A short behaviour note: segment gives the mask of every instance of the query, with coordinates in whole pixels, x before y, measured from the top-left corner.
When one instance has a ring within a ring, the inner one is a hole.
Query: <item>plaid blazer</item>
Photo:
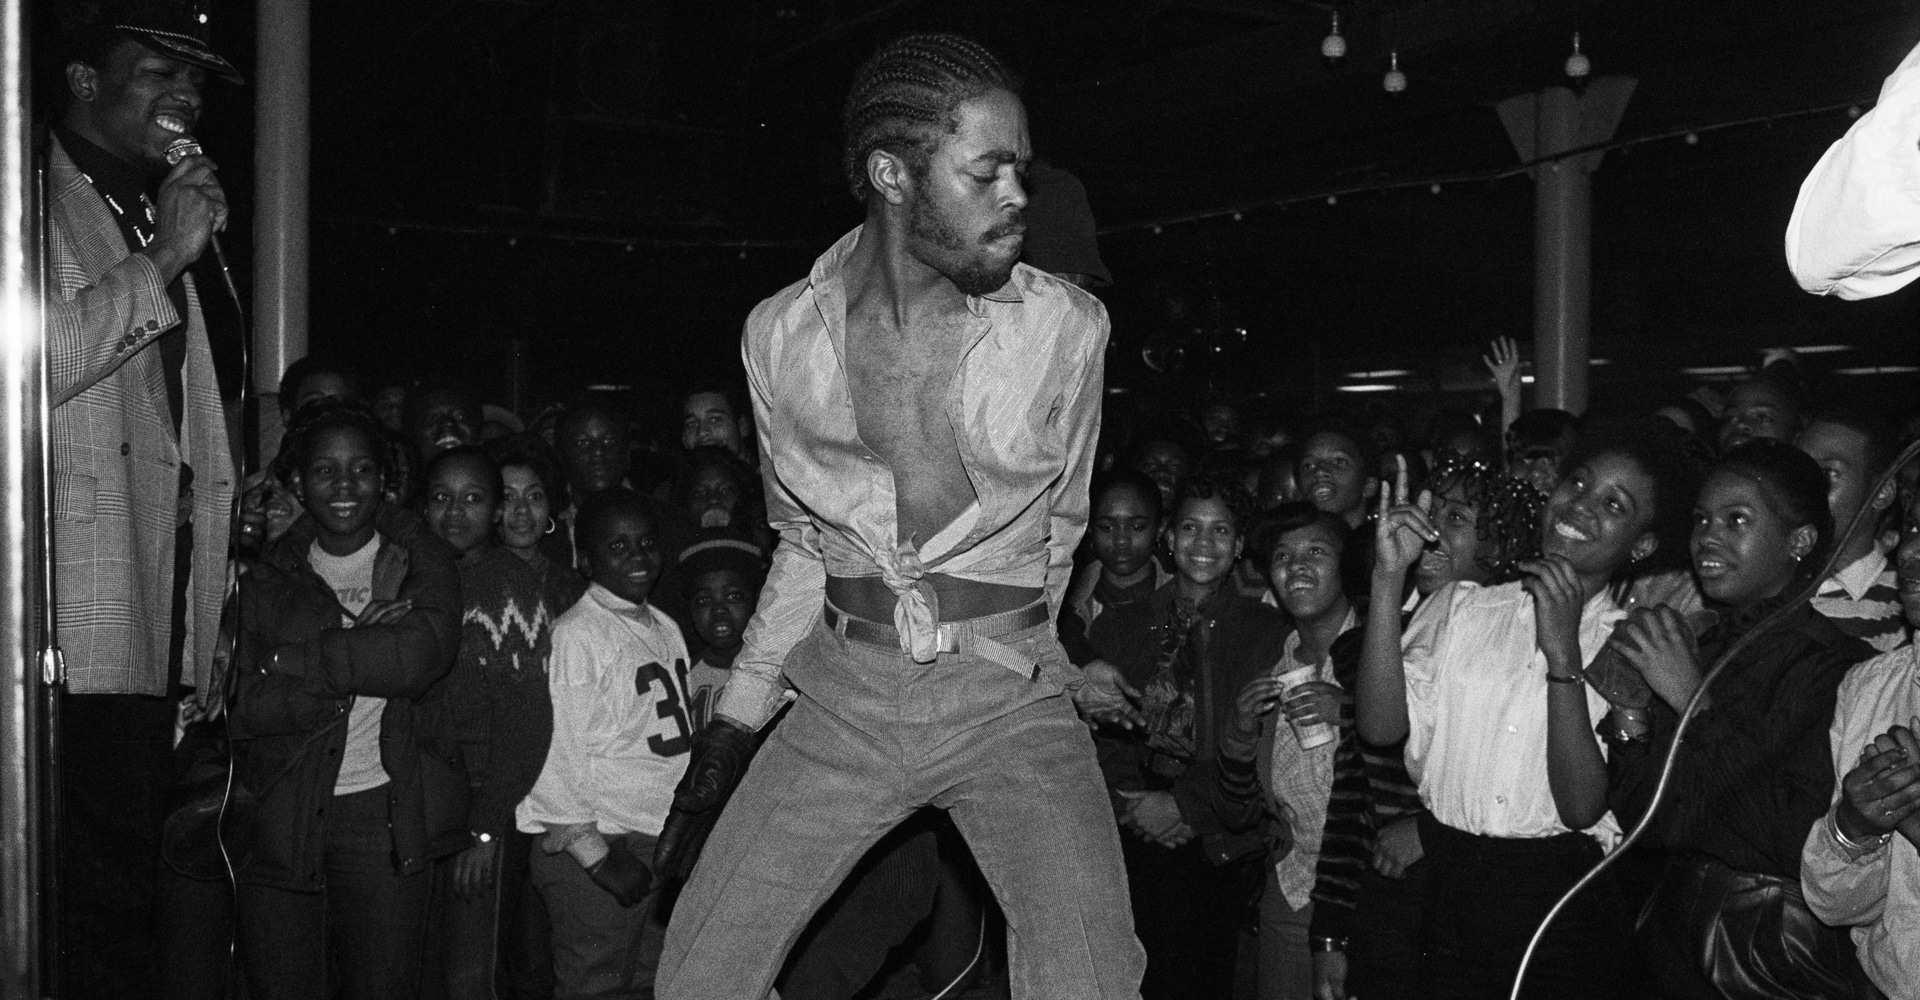
[[[130,251],[108,208],[57,141],[49,137],[47,347],[51,377],[51,455],[56,614],[70,692],[166,694],[179,470],[182,459],[192,466],[194,545],[185,628],[183,681],[207,691],[229,569],[227,552],[235,473],[196,286],[186,277],[188,351],[183,372],[183,426],[177,437],[168,410],[164,367],[153,340],[181,322],[152,261]]]

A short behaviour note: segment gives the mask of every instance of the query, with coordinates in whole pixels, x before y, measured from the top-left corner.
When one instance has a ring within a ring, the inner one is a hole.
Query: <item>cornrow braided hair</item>
[[[372,445],[381,470],[384,487],[392,487],[403,460],[400,451],[406,444],[382,424],[368,405],[360,400],[340,397],[328,397],[313,401],[301,407],[290,416],[279,451],[269,469],[282,484],[291,488],[294,472],[303,466],[320,431],[340,427],[360,431]]]
[[[1474,559],[1488,574],[1488,585],[1497,585],[1521,579],[1520,563],[1540,557],[1540,521],[1546,500],[1524,480],[1511,478],[1480,462],[1447,461],[1437,468],[1426,486],[1436,495],[1452,494],[1476,509],[1475,533],[1481,544]]]
[[[958,128],[957,106],[993,89],[1019,90],[1019,79],[985,47],[970,39],[954,34],[910,34],[883,46],[857,71],[841,116],[845,135],[843,169],[855,199],[864,202],[869,192],[865,166],[872,151],[884,150],[904,158],[916,177],[924,176],[939,133],[951,133]]]

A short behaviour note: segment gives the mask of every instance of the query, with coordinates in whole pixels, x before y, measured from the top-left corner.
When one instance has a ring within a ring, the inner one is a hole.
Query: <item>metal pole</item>
[[[42,560],[33,558],[40,508],[33,489],[40,431],[38,379],[41,342],[38,231],[35,207],[25,0],[0,0],[0,936],[0,998],[38,998],[46,987],[41,936],[47,925],[42,921],[41,732],[37,706],[41,690],[39,652],[31,615]]]
[[[1588,152],[1531,168],[1536,187],[1535,238],[1536,249],[1534,366],[1537,405],[1581,414],[1588,402],[1592,226],[1591,175],[1600,165],[1601,153]],[[1523,163],[1601,144],[1613,137],[1635,86],[1634,78],[1610,75],[1593,79],[1578,93],[1565,87],[1552,87],[1500,101],[1496,109]]]
[[[1542,166],[1535,172],[1536,194],[1535,352],[1536,397],[1540,405],[1581,414],[1586,406],[1590,324],[1591,186],[1588,171],[1576,160],[1563,160]],[[1539,149],[1558,152],[1578,146],[1579,108],[1573,93],[1564,87],[1543,89],[1537,107],[1537,140]]]
[[[279,442],[277,385],[286,368],[308,351],[309,225],[310,17],[309,0],[257,0],[256,79],[256,200],[254,242],[254,383],[267,391],[260,393],[261,461],[269,458]]]

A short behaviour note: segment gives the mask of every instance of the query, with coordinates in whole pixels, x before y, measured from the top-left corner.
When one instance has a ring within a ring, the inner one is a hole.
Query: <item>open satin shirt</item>
[[[747,319],[742,349],[759,437],[769,521],[780,537],[758,607],[717,711],[758,729],[783,698],[782,662],[822,615],[826,576],[879,576],[899,598],[894,617],[903,651],[922,663],[936,657],[937,608],[926,573],[1019,587],[1044,587],[1052,616],[1057,617],[1088,515],[1088,490],[1098,429],[1108,317],[1100,301],[1064,281],[1021,263],[1001,289],[967,299],[966,345],[945,402],[976,500],[956,521],[928,539],[899,541],[894,472],[859,436],[847,373],[847,298],[842,268],[862,232],[855,228],[817,260],[809,276],[761,303]]]

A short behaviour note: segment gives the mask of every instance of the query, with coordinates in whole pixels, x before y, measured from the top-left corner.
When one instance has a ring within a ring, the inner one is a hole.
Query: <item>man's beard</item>
[[[1023,231],[1024,227],[1018,212],[1002,223],[991,228],[982,236],[979,245],[970,247],[948,218],[933,206],[931,197],[921,194],[913,199],[909,212],[909,233],[923,252],[914,254],[949,280],[965,295],[982,296],[994,291],[1006,284],[1018,259],[1017,252],[1003,266],[995,266],[988,255],[987,247],[1000,237]]]

